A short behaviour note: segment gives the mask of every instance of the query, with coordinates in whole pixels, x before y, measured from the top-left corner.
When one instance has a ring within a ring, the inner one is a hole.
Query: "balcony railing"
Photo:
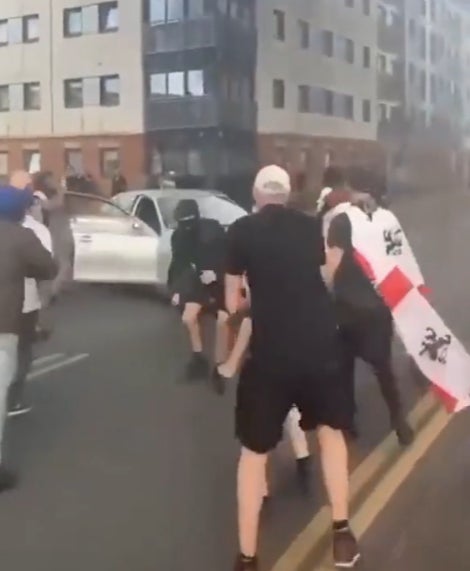
[[[162,130],[196,128],[206,128],[222,126],[226,126],[248,131],[256,129],[256,106],[254,102],[230,102],[211,96],[195,97],[190,96],[174,98],[157,98],[149,100],[147,107],[146,125],[149,130]]]

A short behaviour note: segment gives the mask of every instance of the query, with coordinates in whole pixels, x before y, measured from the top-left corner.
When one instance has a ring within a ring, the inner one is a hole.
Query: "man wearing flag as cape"
[[[353,189],[361,192],[359,199],[366,193],[378,200],[378,207],[373,211],[356,206],[351,201],[352,194],[347,197],[344,191],[325,189],[318,208],[324,211],[324,231],[327,239],[331,223],[341,214],[343,221],[347,219],[350,229],[350,238],[355,260],[372,282],[391,312],[396,329],[408,353],[424,376],[429,380],[433,388],[450,411],[457,411],[469,405],[470,385],[470,356],[460,342],[449,329],[428,301],[423,277],[402,227],[395,215],[389,210],[381,206],[379,186],[376,178],[362,169],[353,169],[348,178]],[[329,273],[334,274],[344,254],[344,248],[332,247],[327,249]]]

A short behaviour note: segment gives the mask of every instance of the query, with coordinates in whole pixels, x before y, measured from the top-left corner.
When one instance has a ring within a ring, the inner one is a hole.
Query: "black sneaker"
[[[211,377],[211,380],[214,391],[217,395],[222,396],[225,394],[226,388],[226,379],[219,372],[216,366],[213,370]]]
[[[198,380],[203,379],[208,376],[209,369],[209,365],[207,360],[202,353],[193,353],[192,357],[187,366],[187,375],[188,379],[193,380]]]
[[[404,418],[401,418],[393,423],[393,427],[396,433],[399,442],[401,446],[406,447],[410,446],[413,442],[415,437],[414,432],[412,428]]]
[[[353,569],[359,561],[361,557],[357,541],[348,526],[347,528],[335,531],[333,537],[333,549],[334,561],[336,568],[343,569]]]
[[[246,558],[241,555],[239,555],[236,560],[234,568],[234,571],[258,571],[259,567],[258,566],[258,562],[257,558]]]
[[[8,417],[18,417],[27,414],[32,411],[32,406],[23,403],[19,403],[9,409],[8,413]]]
[[[15,488],[17,484],[17,476],[12,472],[0,466],[0,493],[11,490]]]
[[[300,490],[302,494],[308,495],[311,490],[311,459],[309,455],[308,457],[297,459],[296,463],[297,465],[297,479]]]

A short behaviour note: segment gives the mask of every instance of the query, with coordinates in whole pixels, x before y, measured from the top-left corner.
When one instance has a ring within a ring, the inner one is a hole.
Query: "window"
[[[334,114],[334,98],[335,100],[334,94],[335,93],[330,90],[324,90],[325,98],[325,114],[329,116],[333,116]]]
[[[185,76],[184,72],[172,72],[168,74],[168,95],[177,96],[185,96]]]
[[[420,75],[420,95],[424,101],[426,99],[427,89],[427,79],[426,72],[425,70],[421,70]]]
[[[8,44],[21,44],[23,41],[23,18],[13,18],[8,20]]]
[[[104,2],[99,5],[99,31],[102,33],[108,32],[115,31],[119,29],[119,17],[118,4],[117,0],[112,2]]]
[[[120,79],[119,75],[115,75],[111,76],[104,76],[100,78],[100,105],[109,107],[112,106],[118,106],[120,103]]]
[[[414,83],[416,75],[416,70],[415,65],[411,62],[410,61],[409,67],[409,71],[408,73],[409,77],[409,81],[412,83]]]
[[[191,70],[187,72],[187,94],[191,96],[201,96],[205,95],[204,73],[203,70]]]
[[[371,13],[371,7],[370,0],[363,0],[363,11],[364,15],[369,16]]]
[[[205,14],[210,12],[210,6],[208,0],[189,0],[188,7],[188,18],[199,18]]]
[[[366,46],[364,46],[363,51],[363,67],[366,68],[370,68],[371,66],[371,51],[370,47]]]
[[[101,175],[107,178],[111,178],[120,168],[120,153],[119,149],[115,148],[111,148],[107,149],[101,149],[100,153]]]
[[[32,83],[24,83],[24,99],[23,106],[24,110],[38,110],[41,108],[40,87],[40,82],[34,82]]]
[[[37,42],[39,39],[39,15],[31,15],[23,17],[23,42],[28,43]]]
[[[421,0],[421,15],[425,17],[427,13],[427,0]]]
[[[308,49],[310,45],[310,27],[308,22],[300,20],[299,23],[299,44],[301,49]]]
[[[184,16],[184,5],[183,0],[166,0],[166,21],[175,21],[182,20]]]
[[[41,170],[41,157],[40,152],[36,149],[37,150],[28,149],[24,149],[23,152],[23,168],[28,172],[37,172]]]
[[[304,113],[310,111],[310,90],[309,86],[304,85],[300,85],[298,89],[298,111]]]
[[[161,22],[165,21],[166,17],[166,4],[165,0],[148,0],[149,2],[148,7],[149,5],[149,19],[151,23]]]
[[[0,20],[0,45],[7,45],[8,43],[8,20]]]
[[[273,107],[276,109],[283,109],[285,106],[285,85],[283,80],[277,79],[273,79]]]
[[[4,176],[8,175],[9,171],[9,156],[7,151],[0,151],[0,176]]]
[[[84,171],[83,164],[83,155],[81,149],[65,149],[65,165],[66,169],[72,169],[76,173],[81,173]]]
[[[157,73],[155,74],[150,74],[149,81],[149,92],[150,96],[162,96],[167,95],[167,74],[163,73]]]
[[[347,119],[354,119],[354,98],[350,95],[337,94],[334,98],[335,107],[334,112],[335,116]]]
[[[82,8],[64,9],[64,36],[67,37],[77,36],[82,34]]]
[[[275,38],[280,41],[285,41],[285,13],[280,10],[274,10],[274,22]]]
[[[363,117],[363,121],[367,123],[371,123],[371,101],[369,100],[363,100],[363,112],[362,110]]]
[[[420,29],[419,42],[419,52],[420,56],[422,59],[426,59],[426,43],[427,45],[426,38],[426,32],[425,28],[421,27]]]
[[[414,19],[410,19],[409,24],[409,35],[411,40],[415,39],[416,35],[416,23]]]
[[[354,42],[350,39],[346,39],[345,49],[346,48],[345,54],[345,58],[348,63],[353,64],[354,62],[355,57],[354,50]]]
[[[64,102],[66,108],[79,108],[83,107],[83,79],[70,79],[64,81]]]
[[[10,110],[10,106],[9,87],[8,85],[0,85],[0,112],[5,112]]]
[[[146,0],[147,2],[149,19],[151,23],[178,21],[183,20],[184,16],[184,0]]]
[[[135,216],[144,222],[148,226],[159,234],[161,233],[161,227],[158,215],[155,204],[153,200],[147,197],[142,197],[139,201],[136,208],[135,212]]]
[[[322,41],[321,39],[322,47],[322,55],[329,57],[333,57],[334,53],[334,40],[333,31],[323,30],[322,33]]]
[[[379,54],[378,57],[378,70],[383,73],[386,73],[387,71],[387,59],[385,55],[383,54]]]

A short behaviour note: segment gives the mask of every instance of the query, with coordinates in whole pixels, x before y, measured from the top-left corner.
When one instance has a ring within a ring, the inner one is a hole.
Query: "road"
[[[155,571],[229,571],[236,547],[235,510],[235,470],[238,448],[233,436],[234,385],[223,399],[214,396],[206,383],[186,384],[182,376],[188,352],[186,339],[173,310],[151,295],[108,288],[81,286],[68,295],[57,309],[55,338],[39,348],[39,359],[29,388],[36,407],[31,415],[8,423],[7,458],[20,469],[21,487],[0,499],[0,552],[7,571],[84,571]],[[470,236],[470,227],[464,216],[467,198],[445,216],[427,202],[424,213],[416,204],[401,206],[402,214],[425,271],[433,287],[436,302],[461,336],[470,339],[467,318],[459,309],[459,300],[465,299],[468,269],[448,248],[459,247],[461,255]],[[273,454],[270,473],[276,500],[263,522],[262,547],[263,571],[267,571],[325,500],[320,484],[309,501],[296,494],[291,452],[285,445]],[[389,427],[375,382],[361,367],[358,377],[361,440],[352,449],[353,464],[357,463],[382,440]],[[397,349],[397,360],[408,407],[416,400],[417,391],[407,376],[407,363]],[[449,228],[442,239],[436,237],[436,222]],[[462,279],[447,279],[456,272]],[[441,271],[444,258],[448,273]],[[317,469],[314,482],[320,482]]]
[[[470,509],[468,499],[468,492],[470,484],[470,448],[468,436],[470,429],[470,412],[464,412],[455,418],[384,511],[364,538],[363,545],[366,555],[362,571],[399,571],[406,569],[417,571],[440,571],[447,569],[454,571],[467,571],[469,566],[470,550],[468,531],[470,524]]]

